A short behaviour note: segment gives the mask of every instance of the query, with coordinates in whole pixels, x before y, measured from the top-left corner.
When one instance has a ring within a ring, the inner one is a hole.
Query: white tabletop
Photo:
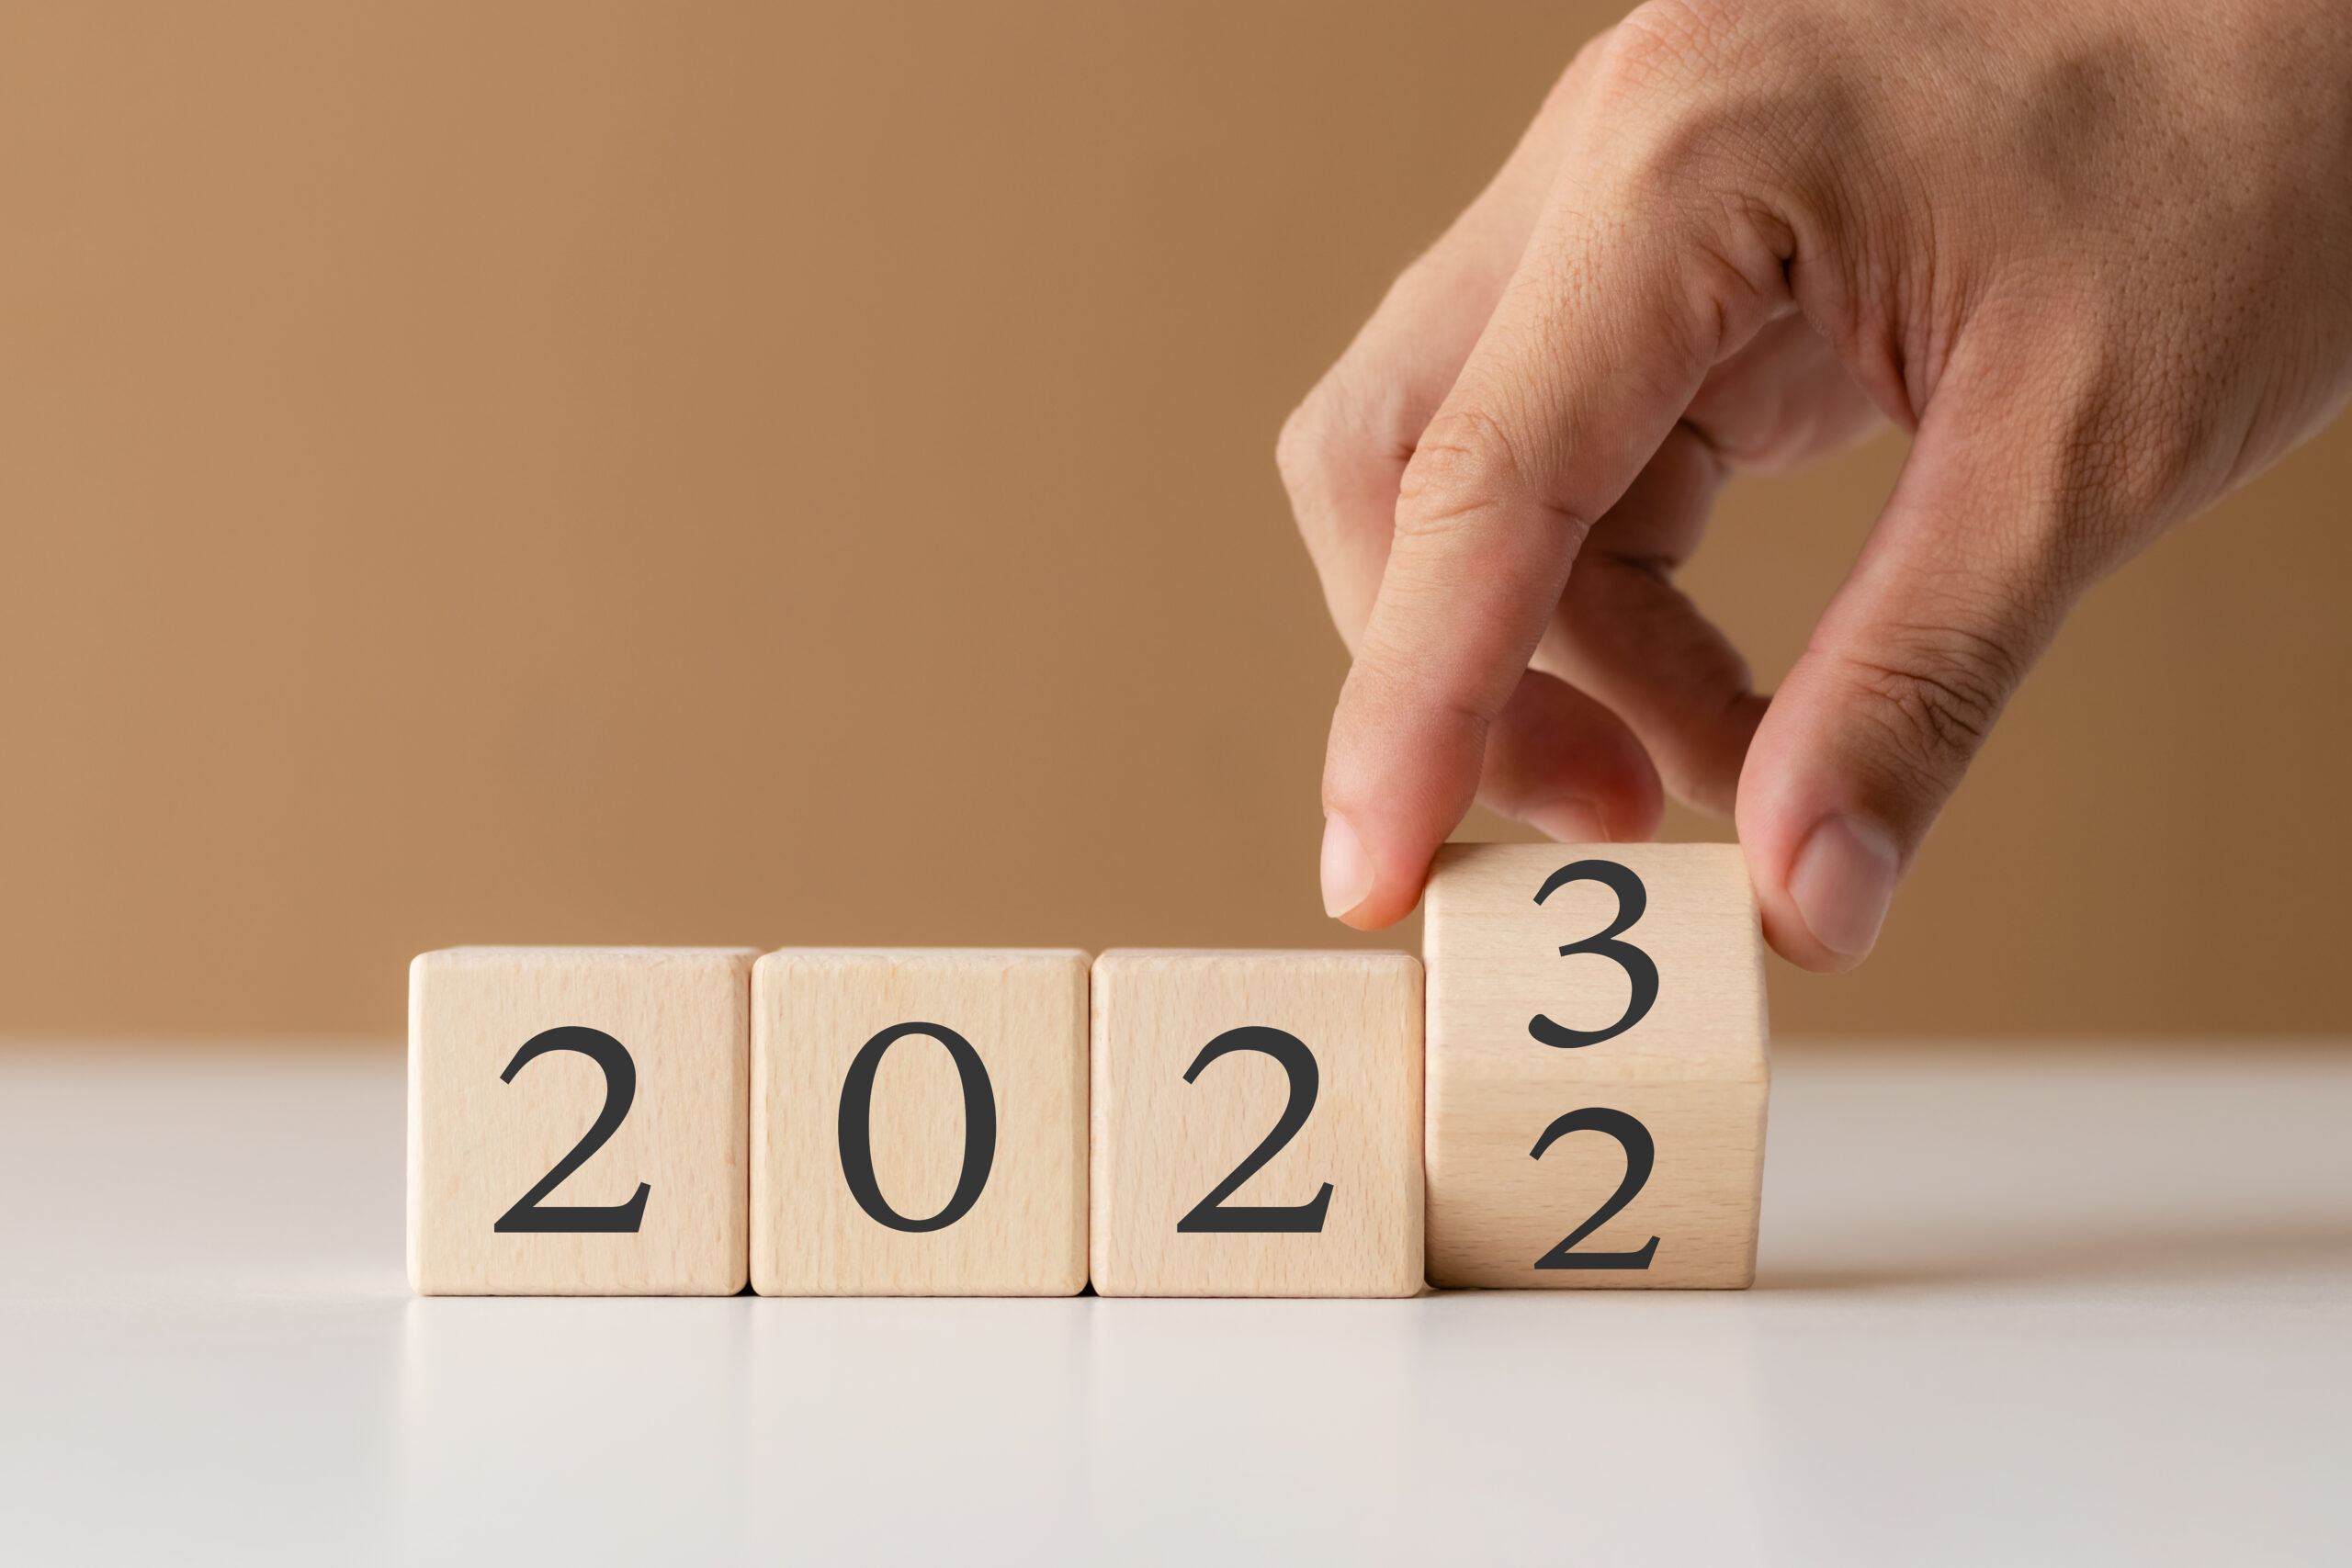
[[[1402,1302],[413,1300],[401,1277],[401,1077],[396,1053],[208,1050],[0,1053],[0,1562],[683,1562],[743,1551],[787,1561],[1763,1563],[2339,1563],[2352,1560],[2352,1054],[2210,1047],[1782,1052],[1776,1065],[1759,1284],[1750,1292],[1454,1293]]]

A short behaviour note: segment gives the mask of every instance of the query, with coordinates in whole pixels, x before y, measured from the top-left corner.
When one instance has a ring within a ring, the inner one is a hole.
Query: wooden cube
[[[1095,961],[1092,997],[1091,1275],[1097,1292],[1106,1295],[1407,1296],[1422,1287],[1421,965],[1401,953],[1108,952]]]
[[[420,1294],[720,1295],[739,1292],[746,1280],[746,1158],[751,949],[466,948],[424,953],[413,962],[410,985],[408,1258],[411,1284]]]
[[[1440,852],[1424,904],[1429,1038],[1427,1136],[1429,1278],[1438,1285],[1536,1287],[1747,1287],[1753,1280],[1769,1076],[1760,925],[1740,852],[1735,845],[1452,845]]]
[[[773,952],[758,961],[753,980],[752,1280],[762,1295],[1075,1295],[1086,1284],[1087,953],[1072,951],[811,950]]]

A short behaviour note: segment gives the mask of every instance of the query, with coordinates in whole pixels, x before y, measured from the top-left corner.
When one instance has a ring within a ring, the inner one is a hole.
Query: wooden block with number
[[[410,984],[408,1258],[411,1284],[421,1294],[727,1295],[745,1284],[750,971],[754,949],[465,948],[424,953],[413,962]]]
[[[752,1283],[762,1295],[1074,1295],[1086,1285],[1087,954],[1080,951],[808,950],[773,952],[758,961],[753,978]]]
[[[1108,952],[1095,961],[1092,997],[1091,1275],[1101,1295],[1407,1296],[1422,1287],[1421,965],[1401,953]]]
[[[1745,1287],[1752,1283],[1769,1080],[1765,997],[1758,919],[1739,849],[1724,845],[1447,845],[1436,862],[1424,906],[1429,1036],[1427,1142],[1429,1275],[1436,1285],[1534,1287]]]

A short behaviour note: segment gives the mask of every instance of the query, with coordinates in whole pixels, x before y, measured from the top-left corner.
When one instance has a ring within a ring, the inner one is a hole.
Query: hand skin
[[[1842,970],[1868,954],[1900,877],[2013,690],[2085,590],[2170,525],[2199,511],[2322,426],[2352,389],[2352,4],[2340,0],[1653,0],[1578,54],[1491,186],[1399,280],[1343,356],[1286,423],[1277,460],[1353,663],[1335,713],[1324,779],[1326,908],[1356,928],[1386,927],[1416,906],[1432,853],[1476,798],[1566,840],[1642,840],[1657,830],[1664,792],[1736,819],[1771,945],[1808,969]],[[1900,482],[1801,660],[1769,703],[1725,639],[1672,584],[1727,474],[1783,470],[1851,444],[1888,419],[1914,434]]]

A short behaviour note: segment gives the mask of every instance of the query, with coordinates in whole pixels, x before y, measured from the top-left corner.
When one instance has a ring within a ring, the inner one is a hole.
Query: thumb
[[[2048,402],[1986,386],[1973,393],[1956,363],[1921,426],[1897,486],[1870,539],[1758,729],[1742,771],[1736,817],[1771,946],[1802,967],[1825,972],[1852,967],[1871,951],[1900,879],[2016,688],[2077,597],[2109,562],[2100,542],[2120,535],[2081,514],[2099,492],[2082,474],[2085,421],[2054,417]]]

